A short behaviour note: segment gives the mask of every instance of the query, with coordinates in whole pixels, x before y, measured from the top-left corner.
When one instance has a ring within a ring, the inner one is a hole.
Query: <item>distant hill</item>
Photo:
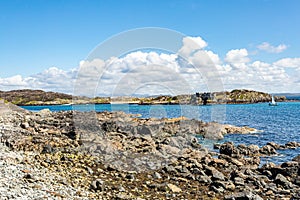
[[[0,98],[17,105],[49,105],[72,104],[82,104],[91,103],[95,104],[112,103],[123,103],[146,104],[192,104],[196,105],[205,104],[220,104],[224,103],[235,104],[250,103],[267,102],[271,101],[271,94],[256,91],[239,89],[233,90],[229,92],[198,93],[192,94],[186,94],[174,96],[163,95],[148,97],[118,97],[114,98],[106,97],[97,97],[93,98],[83,97],[78,97],[66,94],[54,92],[47,92],[40,90],[30,90],[26,89],[24,90],[0,91]],[[286,96],[275,96],[276,101],[286,101]]]
[[[42,102],[53,102],[64,103],[65,101],[69,102],[73,98],[72,95],[54,92],[47,92],[40,90],[33,90],[25,89],[23,90],[2,91],[0,91],[0,98],[5,99],[5,100],[17,105],[25,105],[38,104],[42,104]]]

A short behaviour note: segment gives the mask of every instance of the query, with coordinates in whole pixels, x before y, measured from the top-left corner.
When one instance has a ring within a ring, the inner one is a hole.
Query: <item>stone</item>
[[[199,183],[203,183],[207,185],[211,183],[212,182],[209,176],[205,175],[200,175],[202,176],[197,176],[197,178],[196,178]]]
[[[53,153],[53,149],[51,145],[47,144],[48,145],[44,145],[41,153]]]
[[[246,185],[244,183],[244,179],[240,177],[235,177],[234,180],[235,185],[240,185],[241,186]]]
[[[95,191],[104,191],[105,182],[104,181],[100,179],[97,179],[93,181],[92,182],[90,186],[91,189]]]
[[[232,157],[240,157],[239,154],[240,154],[238,149],[236,148],[232,142],[227,142],[223,144],[222,144],[220,148],[220,154],[224,154]]]
[[[261,147],[259,151],[261,154],[270,155],[278,154],[275,149],[275,148],[269,145],[266,145],[262,147],[262,149]]]
[[[257,145],[252,144],[248,146],[248,150],[250,155],[255,155],[259,154],[259,149],[260,149],[258,145]]]
[[[292,188],[292,183],[288,181],[286,177],[285,177],[281,174],[277,174],[276,178],[275,179],[275,183],[279,184],[286,188]]]
[[[276,142],[269,142],[265,145],[270,145],[271,146],[276,150],[280,149],[280,145],[275,143]]]
[[[28,129],[30,126],[28,122],[23,122],[21,125],[22,128],[24,129]]]
[[[293,158],[292,161],[298,162],[300,165],[300,153],[299,155]]]
[[[133,181],[135,178],[133,174],[127,174],[126,177],[126,179]]]
[[[212,179],[215,180],[219,180],[224,181],[225,179],[225,177],[223,173],[217,170],[214,170],[210,173],[212,173]]]
[[[167,183],[167,187],[173,192],[176,193],[180,193],[182,190],[177,186],[169,183],[168,185]]]
[[[289,142],[285,144],[285,147],[289,149],[294,149],[298,147],[300,147],[300,143],[294,142]]]
[[[156,172],[154,172],[153,177],[155,179],[162,179],[162,175],[161,177],[160,173]]]
[[[205,127],[203,129],[203,137],[207,139],[215,140],[219,140],[223,139],[225,134],[227,133],[223,125],[213,122],[209,122],[211,123],[207,123]]]
[[[249,191],[244,191],[242,192],[236,193],[231,195],[227,195],[223,198],[226,200],[264,200],[258,195],[253,194],[253,192]]]

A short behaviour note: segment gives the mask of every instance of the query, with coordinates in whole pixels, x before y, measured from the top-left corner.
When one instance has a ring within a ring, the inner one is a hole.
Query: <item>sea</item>
[[[269,142],[273,142],[284,145],[288,142],[293,141],[300,142],[300,102],[279,102],[277,106],[269,106],[268,103],[246,104],[230,104],[202,106],[184,105],[148,105],[126,104],[104,104],[70,105],[36,106],[23,106],[23,108],[32,111],[38,111],[44,109],[49,109],[54,112],[61,111],[75,110],[82,111],[94,111],[98,112],[105,111],[121,111],[132,114],[136,114],[142,118],[171,118],[183,116],[192,119],[196,119],[208,122],[213,121],[219,122],[225,124],[230,124],[238,126],[248,126],[259,130],[258,132],[249,134],[234,134],[226,135],[223,140],[215,141],[207,140],[199,137],[199,143],[213,151],[213,143],[222,143],[228,141],[232,141],[235,145],[242,144],[255,144],[261,147],[265,145]],[[270,162],[277,164],[288,161],[300,154],[300,148],[295,149],[278,150],[279,155],[261,158],[263,163]]]

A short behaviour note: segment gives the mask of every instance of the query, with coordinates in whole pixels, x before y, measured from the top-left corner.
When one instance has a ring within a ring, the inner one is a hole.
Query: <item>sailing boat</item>
[[[277,106],[278,105],[275,101],[273,94],[272,96],[272,102],[269,102],[269,106]]]

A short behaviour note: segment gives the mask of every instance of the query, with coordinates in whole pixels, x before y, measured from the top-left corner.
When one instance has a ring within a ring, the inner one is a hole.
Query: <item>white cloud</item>
[[[300,69],[300,58],[286,58],[279,60],[274,63],[274,65],[279,66],[277,67],[292,68],[296,68]]]
[[[273,46],[270,44],[266,42],[264,42],[256,47],[260,50],[261,50],[271,53],[280,53],[287,49],[287,45],[283,44],[281,44],[277,46]]]
[[[247,49],[235,49],[228,51],[224,59],[220,59],[219,55],[214,52],[209,50],[205,50],[207,44],[201,37],[187,37],[183,39],[183,45],[179,50],[177,54],[170,54],[153,52],[146,52],[138,51],[130,53],[121,58],[113,57],[105,61],[100,59],[81,61],[78,68],[70,70],[62,70],[56,67],[50,68],[40,73],[25,77],[19,75],[5,78],[0,78],[0,90],[6,90],[28,88],[71,93],[90,96],[101,95],[122,95],[145,94],[151,95],[158,94],[173,94],[192,93],[198,91],[219,91],[224,89],[229,90],[237,88],[245,88],[259,90],[269,92],[280,92],[284,91],[295,92],[299,92],[300,88],[300,58],[284,58],[273,63],[268,63],[257,60],[251,63]],[[178,55],[187,56],[183,58]]]
[[[178,51],[179,55],[180,55],[185,58],[187,58],[193,53],[197,50],[199,50],[203,49],[207,46],[207,42],[206,42],[200,37],[186,37],[184,38],[183,39],[183,44],[182,48]]]
[[[231,50],[226,54],[225,61],[230,64],[233,68],[240,69],[246,69],[247,67],[247,65],[246,65],[250,60],[248,56],[248,51],[245,49],[233,49],[235,50]]]

